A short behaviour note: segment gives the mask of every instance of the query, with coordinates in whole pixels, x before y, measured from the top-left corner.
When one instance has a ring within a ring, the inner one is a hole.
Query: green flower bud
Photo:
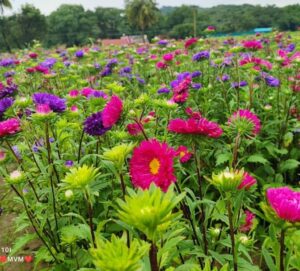
[[[236,170],[230,169],[230,171],[227,167],[227,169],[218,174],[213,173],[212,178],[210,181],[215,187],[221,191],[226,192],[235,192],[242,181],[243,180],[244,170]]]

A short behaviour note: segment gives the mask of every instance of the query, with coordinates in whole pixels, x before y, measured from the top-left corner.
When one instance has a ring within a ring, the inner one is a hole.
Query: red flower
[[[20,131],[20,123],[18,119],[16,118],[13,118],[0,122],[0,137],[3,137],[9,135],[14,134]]]
[[[152,139],[148,141],[142,141],[139,147],[134,149],[132,158],[130,162],[130,174],[132,182],[135,187],[139,187],[143,189],[148,189],[152,182],[153,183],[164,191],[166,191],[171,184],[177,180],[174,174],[173,159],[176,155],[174,149],[169,147],[166,143],[161,143],[155,139]]]

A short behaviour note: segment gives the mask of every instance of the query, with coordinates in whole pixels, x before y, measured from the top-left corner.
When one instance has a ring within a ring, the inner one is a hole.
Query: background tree
[[[0,13],[3,14],[4,10],[4,8],[12,8],[12,6],[10,0],[0,0]]]
[[[157,22],[158,16],[158,10],[156,6],[156,2],[152,0],[125,0],[126,9],[125,10],[129,23],[134,27],[135,27],[139,30],[144,34],[146,30]]]

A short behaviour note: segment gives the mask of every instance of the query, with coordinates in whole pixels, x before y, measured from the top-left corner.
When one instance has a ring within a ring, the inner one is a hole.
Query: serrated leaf
[[[231,156],[231,154],[229,153],[223,153],[219,155],[218,154],[216,162],[216,166],[220,165],[230,160]]]
[[[247,162],[254,163],[259,163],[264,164],[264,165],[269,163],[268,160],[263,157],[263,155],[259,154],[253,154],[255,155],[250,155],[252,156],[248,157]]]
[[[286,171],[295,169],[299,166],[300,162],[294,159],[289,159],[287,160],[282,162],[279,167],[280,172],[286,172]]]

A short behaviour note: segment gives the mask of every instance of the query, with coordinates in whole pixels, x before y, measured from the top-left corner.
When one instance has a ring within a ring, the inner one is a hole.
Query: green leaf
[[[10,256],[12,256],[17,253],[17,252],[21,250],[21,248],[27,244],[31,241],[37,238],[36,234],[34,233],[32,234],[27,234],[20,237],[16,239],[16,240],[10,253]]]
[[[266,263],[270,271],[271,270],[276,270],[276,267],[272,258],[270,254],[266,248],[264,247],[262,247],[262,253]]]
[[[299,166],[300,162],[294,159],[289,159],[287,160],[282,162],[279,167],[280,172],[286,172],[286,171],[295,169]]]
[[[223,153],[219,155],[218,154],[216,162],[216,166],[218,166],[230,160],[231,156],[231,154],[229,153]]]
[[[253,154],[255,155],[250,155],[252,156],[248,157],[247,162],[254,163],[259,163],[264,164],[264,165],[269,163],[267,159],[264,158],[262,154]]]

